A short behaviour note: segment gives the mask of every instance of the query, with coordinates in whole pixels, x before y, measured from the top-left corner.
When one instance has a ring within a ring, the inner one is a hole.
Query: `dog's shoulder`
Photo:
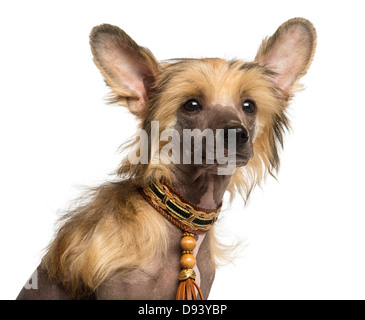
[[[40,266],[38,267],[32,276],[33,284],[32,286],[24,286],[20,292],[16,299],[19,300],[68,300],[72,299],[70,292],[55,280],[50,278],[48,273],[45,269]],[[81,299],[94,299],[94,295],[92,294],[90,295],[86,295]]]

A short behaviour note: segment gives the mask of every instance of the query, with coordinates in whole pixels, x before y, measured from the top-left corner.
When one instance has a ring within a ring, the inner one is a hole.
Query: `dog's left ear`
[[[316,46],[316,32],[312,24],[308,20],[301,18],[294,18],[286,22],[280,26],[273,36],[263,41],[254,61],[265,66],[276,73],[274,77],[274,81],[276,85],[290,95],[292,94],[296,87],[295,85],[302,76],[306,74],[313,58]]]
[[[158,62],[150,51],[146,48],[140,46],[122,30],[115,26],[107,24],[94,27],[90,35],[90,44],[95,63],[102,73],[106,82],[116,96],[118,101],[128,108],[133,114],[138,115],[142,114],[146,106],[151,87],[154,82],[158,67]]]

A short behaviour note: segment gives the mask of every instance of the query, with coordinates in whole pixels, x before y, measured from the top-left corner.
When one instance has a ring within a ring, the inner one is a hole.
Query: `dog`
[[[94,61],[111,91],[110,102],[125,106],[139,121],[139,133],[125,145],[129,152],[117,171],[118,180],[105,183],[94,189],[61,219],[59,228],[32,278],[20,292],[18,299],[203,299],[208,297],[214,278],[219,245],[214,234],[214,225],[219,215],[224,194],[228,192],[232,198],[239,193],[246,201],[252,189],[268,175],[275,175],[280,165],[279,154],[285,132],[289,126],[286,110],[295,92],[300,88],[299,79],[306,74],[314,55],[316,44],[316,31],[308,19],[294,18],[282,24],[272,36],[264,39],[253,62],[216,58],[192,59],[176,59],[158,62],[150,50],[140,46],[119,27],[106,24],[95,27],[90,34],[90,43]]]

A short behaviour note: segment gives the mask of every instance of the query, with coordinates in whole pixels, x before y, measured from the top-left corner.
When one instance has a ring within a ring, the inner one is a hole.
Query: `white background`
[[[311,20],[318,31],[318,48],[312,67],[303,81],[307,90],[298,93],[290,109],[293,131],[287,135],[278,181],[268,178],[262,189],[256,189],[247,208],[239,198],[224,216],[221,227],[226,242],[238,237],[245,240],[246,247],[231,265],[219,268],[211,293],[210,299],[365,299],[365,208],[364,201],[365,129],[364,122],[365,58],[363,6],[360,1],[175,1],[33,1],[1,1],[0,8],[0,139],[1,144],[0,189],[0,299],[14,299],[39,262],[43,251],[52,238],[55,222],[62,209],[81,192],[80,186],[94,186],[108,179],[122,158],[117,147],[135,132],[136,122],[126,109],[104,105],[103,98],[107,91],[99,72],[93,64],[88,42],[88,35],[93,26],[103,23],[116,24],[133,37],[139,44],[150,48],[158,59],[181,57],[216,57],[253,59],[262,38],[273,33],[280,24],[290,18],[298,16]]]

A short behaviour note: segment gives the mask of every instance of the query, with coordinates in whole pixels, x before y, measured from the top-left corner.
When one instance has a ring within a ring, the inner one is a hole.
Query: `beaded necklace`
[[[150,183],[147,187],[137,189],[141,195],[152,207],[184,232],[180,243],[182,251],[182,256],[180,262],[182,269],[179,278],[180,282],[176,297],[177,300],[197,300],[196,289],[201,300],[204,300],[201,290],[195,281],[196,275],[193,269],[197,261],[192,253],[197,244],[193,234],[203,234],[210,230],[217,219],[221,209],[221,205],[215,210],[202,208],[195,205],[181,195],[171,186],[166,183]]]

